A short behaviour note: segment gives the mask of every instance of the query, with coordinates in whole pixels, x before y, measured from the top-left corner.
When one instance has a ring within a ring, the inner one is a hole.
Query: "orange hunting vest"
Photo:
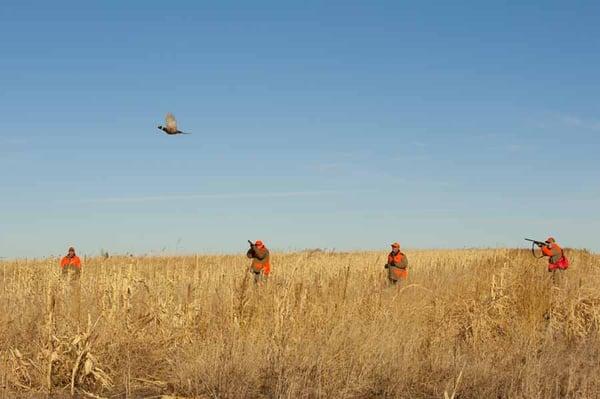
[[[389,265],[398,266],[400,265],[403,259],[404,255],[402,252],[398,252],[395,256],[392,252],[388,256],[388,263]]]
[[[65,268],[67,266],[72,266],[78,269],[82,268],[81,267],[81,261],[79,257],[77,256],[70,258],[68,256],[64,256],[66,257],[63,257],[60,264],[61,268]]]
[[[388,265],[392,267],[390,267],[390,273],[392,273],[398,278],[404,279],[408,277],[408,268],[401,269],[400,267],[404,259],[404,255],[402,252],[398,252],[395,256],[392,252],[388,256]]]

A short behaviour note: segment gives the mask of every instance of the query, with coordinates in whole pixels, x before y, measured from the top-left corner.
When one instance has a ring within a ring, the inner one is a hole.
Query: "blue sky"
[[[523,236],[543,238],[552,233],[563,245],[600,250],[596,235],[600,228],[600,168],[597,155],[600,148],[600,3],[591,1],[497,2],[280,1],[162,2],[148,1],[58,2],[9,0],[0,3],[0,107],[3,123],[0,133],[0,257],[30,257],[61,253],[71,244],[86,254],[97,254],[101,248],[114,252],[152,253],[237,252],[246,249],[246,239],[263,239],[270,247],[283,250],[311,247],[343,249],[382,248],[397,240],[407,247],[525,246]],[[155,129],[171,111],[190,136],[165,136]]]

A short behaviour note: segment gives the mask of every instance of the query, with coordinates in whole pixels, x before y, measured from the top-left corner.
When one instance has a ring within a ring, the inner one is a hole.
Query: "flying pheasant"
[[[166,126],[158,126],[158,130],[159,129],[170,135],[181,134],[191,134],[189,133],[183,132],[177,129],[177,122],[173,114],[168,112],[165,118]]]

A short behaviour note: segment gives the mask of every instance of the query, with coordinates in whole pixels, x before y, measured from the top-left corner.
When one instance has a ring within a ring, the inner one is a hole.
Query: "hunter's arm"
[[[404,269],[408,267],[408,260],[406,255],[404,253],[402,259],[402,260],[399,266],[400,268]]]
[[[261,251],[256,251],[255,254],[255,258],[262,261],[263,260],[268,256],[268,251],[265,251],[261,253]]]
[[[542,248],[541,246],[541,250],[543,254],[543,255],[548,256],[553,256],[553,252],[552,249],[547,246],[543,246]]]

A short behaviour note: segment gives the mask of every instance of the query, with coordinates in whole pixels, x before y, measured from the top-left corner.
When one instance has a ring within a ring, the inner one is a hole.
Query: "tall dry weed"
[[[573,267],[553,280],[542,262],[532,258],[528,251],[506,250],[410,251],[410,278],[398,287],[388,287],[383,263],[386,254],[371,252],[333,253],[316,251],[273,255],[274,271],[267,282],[256,285],[247,272],[247,259],[242,256],[215,256],[88,259],[77,285],[62,280],[55,260],[0,262],[0,397],[76,394],[91,397],[133,397],[166,395],[192,397],[385,398],[600,397],[600,256],[584,251],[569,251]]]

